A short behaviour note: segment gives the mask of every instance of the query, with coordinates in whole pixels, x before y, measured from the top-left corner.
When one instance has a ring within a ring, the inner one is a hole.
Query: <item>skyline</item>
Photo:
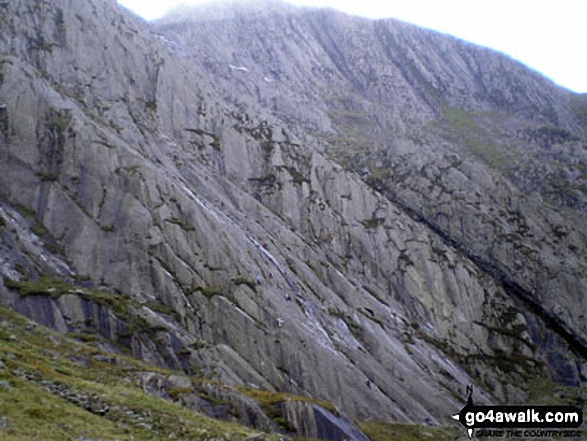
[[[330,7],[350,14],[373,19],[394,18],[423,27],[441,32],[503,53],[545,76],[561,86],[578,93],[587,93],[587,59],[583,45],[587,38],[587,28],[583,22],[587,14],[587,5],[581,0],[560,0],[556,2],[549,0],[442,0],[393,0],[383,3],[377,0],[364,0],[360,2],[348,0],[288,0],[287,3],[301,6]],[[181,4],[194,4],[211,3],[211,0],[170,0],[164,3],[150,0],[117,0],[121,4],[146,20],[161,18],[165,13]]]

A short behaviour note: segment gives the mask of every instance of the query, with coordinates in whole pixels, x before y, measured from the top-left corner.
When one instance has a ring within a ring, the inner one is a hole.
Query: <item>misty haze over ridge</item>
[[[548,66],[536,59],[536,54],[532,55],[531,47],[526,47],[526,52],[518,45],[506,44],[503,39],[492,42],[485,36],[473,34],[455,25],[452,29],[441,22],[428,22],[424,19],[422,23],[416,25],[423,28],[428,29],[485,47],[488,47],[522,63],[546,76],[556,83],[566,88],[574,88],[569,84],[575,84],[575,90],[579,86],[576,80],[572,81],[570,78],[564,79],[562,75],[554,72],[552,63]],[[272,0],[253,2],[235,0],[233,1],[225,1],[219,0],[184,6],[184,13],[192,12],[192,21],[197,18],[196,10],[199,10],[199,14],[206,10],[208,19],[214,18],[218,19],[222,17],[228,18],[227,14],[234,18],[236,9],[249,9],[254,8],[258,14],[277,13],[283,11],[293,12],[294,8],[315,9],[329,9],[342,11],[343,7],[329,6],[302,6],[295,2],[289,2],[277,0]],[[524,39],[523,35],[516,35],[515,27],[513,22],[508,22],[510,36],[511,40]],[[395,18],[389,17],[406,23],[418,21],[417,16],[400,18]],[[168,11],[178,18],[177,11],[181,6]],[[354,13],[350,11],[351,15],[366,17],[370,14]],[[542,57],[554,56],[549,51],[543,51]],[[554,34],[552,38],[561,39],[561,35]],[[520,29],[523,25],[523,17],[520,17]],[[370,18],[378,20],[386,18],[382,16],[377,18]],[[567,69],[573,69],[571,62]],[[505,31],[495,29],[496,33]],[[560,58],[560,63],[564,63],[564,59]],[[539,9],[545,9],[541,5]],[[566,83],[565,87],[560,83]],[[476,20],[472,16],[471,20]],[[538,44],[539,39],[534,45]],[[564,41],[568,41],[567,37]]]

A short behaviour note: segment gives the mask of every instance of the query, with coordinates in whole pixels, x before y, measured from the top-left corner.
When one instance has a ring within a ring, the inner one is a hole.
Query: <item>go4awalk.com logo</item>
[[[467,430],[470,439],[473,435],[487,437],[522,437],[526,438],[543,437],[561,438],[566,437],[581,438],[582,432],[579,428],[583,422],[583,411],[577,407],[569,406],[475,406],[472,399],[472,387],[468,387],[468,400],[466,406],[458,413],[451,417],[460,422]]]

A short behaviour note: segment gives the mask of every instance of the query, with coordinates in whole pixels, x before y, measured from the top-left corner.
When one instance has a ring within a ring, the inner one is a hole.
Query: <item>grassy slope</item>
[[[208,418],[190,411],[176,404],[148,395],[133,378],[133,374],[140,372],[154,372],[172,374],[128,357],[106,353],[90,345],[77,342],[68,337],[34,324],[0,305],[0,428],[0,438],[10,441],[23,440],[57,440],[76,439],[125,440],[129,439],[144,440],[169,438],[195,440],[216,438],[235,440],[244,439],[253,432],[249,429],[233,424]],[[84,401],[96,403],[96,410],[108,406],[110,410],[104,417],[84,409],[84,404],[74,404],[76,397],[82,397]],[[99,361],[102,356],[115,359],[114,363]],[[54,390],[66,391],[62,396]]]
[[[443,441],[453,441],[462,435],[458,428],[432,427],[426,427],[417,425],[405,424],[393,424],[369,422],[364,422],[359,425],[361,430],[374,441]]]
[[[252,429],[202,416],[179,405],[147,394],[137,380],[137,374],[150,372],[169,376],[174,373],[123,355],[108,353],[89,343],[84,343],[36,324],[0,304],[0,439],[9,441],[52,440],[150,440],[167,439],[208,440],[215,439],[242,440],[254,433]],[[403,440],[454,439],[458,429],[419,426],[415,425],[363,422],[358,425],[373,441]],[[330,403],[273,392],[242,388],[241,392],[255,399],[275,422],[288,426],[273,406],[287,398],[313,402],[337,413]],[[95,403],[92,410],[99,410],[107,406],[110,410],[103,417],[85,409],[83,403],[74,403],[75,397],[82,397],[85,402]],[[270,434],[267,439],[277,441],[279,436]]]

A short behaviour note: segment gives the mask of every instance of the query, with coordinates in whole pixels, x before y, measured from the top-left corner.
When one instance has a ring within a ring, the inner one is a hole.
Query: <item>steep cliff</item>
[[[174,13],[160,23],[147,24],[118,8],[114,1],[23,0],[8,3],[0,8],[0,211],[1,301],[26,315],[64,332],[99,332],[106,346],[123,346],[150,362],[240,386],[250,386],[329,400],[354,419],[444,423],[460,407],[465,384],[477,384],[478,401],[525,401],[536,385],[554,380],[575,386],[586,379],[587,328],[585,319],[586,253],[585,205],[586,133],[584,101],[498,54],[392,20],[368,21],[332,11],[279,7],[220,7]]]
[[[586,131],[583,98],[559,88],[536,73],[501,55],[448,37],[390,20],[372,21],[349,17],[335,11],[297,10],[278,13],[260,13],[253,8],[236,20],[225,13],[173,14],[159,23],[159,28],[184,51],[183,55],[225,84],[235,83],[262,106],[268,106],[290,127],[319,138],[318,149],[360,177],[414,219],[432,229],[444,243],[464,253],[480,270],[498,281],[511,296],[542,317],[584,357],[586,345],[583,287],[585,282],[585,197]],[[572,314],[563,304],[578,306]]]

